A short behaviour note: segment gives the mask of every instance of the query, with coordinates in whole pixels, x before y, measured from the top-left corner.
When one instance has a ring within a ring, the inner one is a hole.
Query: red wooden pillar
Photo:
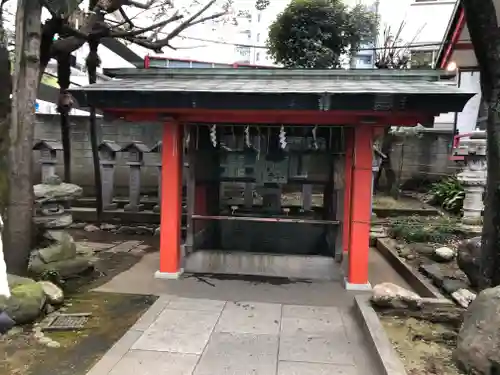
[[[159,278],[168,278],[166,279],[178,278],[182,272],[180,268],[181,226],[182,186],[182,132],[180,124],[175,121],[165,122],[163,129],[162,152],[162,184],[161,207],[160,242],[160,267],[155,276]]]
[[[351,201],[352,177],[352,167],[354,143],[354,136],[352,128],[346,128],[344,133],[345,145],[345,165],[344,196],[343,219],[343,231],[342,244],[344,252],[348,252],[349,248],[350,230]]]
[[[349,240],[349,255],[348,276],[346,282],[346,289],[357,290],[362,290],[370,288],[368,276],[369,237],[371,221],[371,194],[372,172],[372,131],[371,127],[359,124],[354,131],[354,148],[352,185],[351,194],[351,210]]]

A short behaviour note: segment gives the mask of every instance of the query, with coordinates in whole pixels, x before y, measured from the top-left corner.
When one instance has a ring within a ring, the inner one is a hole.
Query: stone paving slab
[[[278,341],[278,335],[264,335],[225,333],[214,333],[209,342],[193,375],[226,375],[275,374],[277,365]]]
[[[86,247],[91,249],[96,252],[103,251],[107,250],[117,245],[114,244],[97,242],[79,241],[75,243],[77,244],[77,245]]]
[[[281,316],[281,305],[277,304],[242,302],[229,302],[226,306],[215,329],[216,332],[244,333],[251,334],[272,334],[277,335],[279,332]]]
[[[280,361],[278,367],[277,375],[370,375],[366,374],[359,373],[355,366],[345,366],[329,364],[296,362]]]
[[[162,296],[138,321],[132,328],[97,364],[87,375],[255,375],[378,375],[360,359],[369,357],[369,353],[362,345],[358,330],[355,334],[348,331],[357,329],[347,317],[352,313],[344,308],[300,306],[250,302],[233,302],[205,299],[180,298],[173,296]]]
[[[142,244],[142,241],[138,241],[130,240],[132,241],[127,241],[120,243],[113,247],[106,251],[108,251],[114,253],[124,252],[128,252]]]
[[[116,365],[108,375],[191,375],[199,359],[199,355],[164,352],[131,350],[127,353]]]
[[[325,363],[345,365],[354,365],[354,358],[352,354],[352,350],[348,341],[343,332],[337,332],[333,334],[326,334],[296,333],[292,335],[288,334],[286,335],[282,334],[280,338],[280,343],[279,360],[286,361],[291,361],[317,363]]]
[[[167,308],[161,312],[156,321],[146,330],[141,338],[133,345],[132,349],[161,351],[188,354],[201,354],[206,345],[221,313],[209,311],[171,310]]]

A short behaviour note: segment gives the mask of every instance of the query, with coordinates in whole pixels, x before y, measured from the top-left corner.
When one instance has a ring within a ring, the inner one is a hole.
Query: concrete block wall
[[[426,130],[416,135],[396,135],[393,144],[393,150],[391,154],[391,162],[393,170],[396,174],[401,173],[400,183],[403,184],[411,180],[436,180],[448,175],[452,175],[460,171],[460,166],[455,162],[450,160],[453,133],[449,131]]]
[[[89,132],[89,121],[87,117],[81,116],[71,116],[70,121],[72,152],[72,179],[74,183],[83,187],[86,195],[93,195],[94,185],[94,177]],[[122,146],[133,141],[140,141],[151,148],[162,138],[162,124],[145,122],[137,123],[126,122],[121,120],[111,121],[98,118],[98,142],[105,140],[115,141]],[[35,125],[35,140],[44,139],[61,140],[61,136],[59,114],[37,114],[37,121]],[[145,166],[141,169],[142,193],[156,195],[157,191],[157,181],[158,171],[154,164],[159,161],[159,154],[146,154],[144,158]],[[128,192],[129,169],[126,163],[126,156],[120,153],[117,157],[117,164],[115,172],[115,190],[117,196],[127,196]],[[35,184],[41,180],[41,175],[39,159],[39,152],[34,152]],[[61,151],[58,156],[58,162],[57,174],[63,177],[63,156]]]
[[[391,157],[394,171],[398,174],[401,168],[401,183],[413,179],[435,179],[447,175],[451,175],[459,171],[456,163],[449,160],[449,149],[453,136],[450,131],[423,131],[420,135],[396,136]],[[72,149],[72,176],[73,182],[83,187],[86,195],[93,195],[94,187],[94,178],[89,133],[89,121],[87,117],[81,116],[71,116],[70,120]],[[105,140],[114,141],[123,146],[132,141],[141,141],[151,148],[162,138],[162,123],[133,123],[120,120],[111,121],[100,118],[98,122],[98,135],[99,143]],[[61,140],[59,114],[37,114],[37,121],[35,125],[35,140],[44,139]],[[159,161],[160,154],[145,154],[145,166],[141,169],[142,194],[156,196],[158,171],[154,164]],[[115,196],[127,196],[129,175],[125,155],[119,154],[117,158],[117,165],[115,173]],[[41,178],[39,159],[39,152],[34,152],[35,183],[39,182]],[[63,165],[62,152],[60,152],[57,173],[63,175]]]

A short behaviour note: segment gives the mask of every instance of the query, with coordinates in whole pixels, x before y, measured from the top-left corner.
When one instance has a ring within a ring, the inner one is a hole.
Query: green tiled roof
[[[99,91],[198,92],[253,93],[335,93],[399,94],[445,94],[464,93],[464,91],[439,81],[443,73],[435,71],[407,71],[381,70],[357,71],[335,70],[287,70],[283,69],[269,70],[207,69],[125,69],[108,71],[121,78],[78,88],[71,91]]]

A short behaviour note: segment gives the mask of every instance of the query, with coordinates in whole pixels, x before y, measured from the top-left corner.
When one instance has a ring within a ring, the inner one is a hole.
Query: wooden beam
[[[346,126],[369,121],[370,126],[414,126],[419,123],[426,123],[432,120],[436,114],[412,112],[387,112],[365,111],[325,111],[303,110],[216,110],[194,109],[170,109],[164,115],[159,109],[137,109],[109,108],[103,110],[130,121],[155,121],[162,120],[166,117],[175,117],[177,121],[202,124],[224,123],[233,124],[264,124],[307,125]]]

